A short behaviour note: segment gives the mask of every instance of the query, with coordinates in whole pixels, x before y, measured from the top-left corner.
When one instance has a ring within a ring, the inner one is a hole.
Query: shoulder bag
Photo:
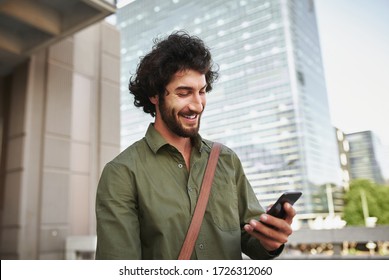
[[[220,143],[214,143],[211,150],[204,176],[201,188],[200,193],[192,219],[185,239],[179,255],[178,260],[189,260],[192,254],[194,247],[195,243],[197,239],[204,215],[208,200],[216,167],[220,153],[221,145]]]

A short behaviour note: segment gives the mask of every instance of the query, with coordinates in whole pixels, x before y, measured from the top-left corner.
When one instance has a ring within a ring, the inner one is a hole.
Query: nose
[[[194,112],[197,113],[201,113],[203,110],[206,102],[205,98],[205,94],[196,93],[192,95],[192,97],[191,101],[189,105],[189,109]]]

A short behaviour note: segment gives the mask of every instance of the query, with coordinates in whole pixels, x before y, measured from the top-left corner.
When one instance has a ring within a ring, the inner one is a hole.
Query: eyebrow
[[[176,91],[179,90],[186,90],[190,91],[195,89],[194,88],[189,86],[180,86],[175,89]],[[203,86],[200,90],[204,90],[207,86],[207,84]]]

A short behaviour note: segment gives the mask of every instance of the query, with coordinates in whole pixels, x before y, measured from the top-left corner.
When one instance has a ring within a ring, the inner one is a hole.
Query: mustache
[[[201,115],[204,111],[205,107],[203,107],[201,111],[186,109],[181,110],[179,113],[179,114],[188,115],[194,115],[192,114]]]

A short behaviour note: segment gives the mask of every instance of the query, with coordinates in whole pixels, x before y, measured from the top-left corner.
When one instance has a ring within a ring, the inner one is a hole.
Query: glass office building
[[[272,204],[281,193],[288,190],[301,190],[304,194],[296,206],[299,213],[317,213],[317,194],[320,188],[327,184],[340,185],[341,180],[336,138],[330,119],[316,20],[313,1],[305,0],[231,0],[197,1],[183,0],[151,1],[134,1],[118,10],[117,24],[122,33],[122,67],[121,71],[122,95],[122,148],[143,137],[151,118],[135,107],[127,88],[129,77],[134,73],[140,57],[150,51],[153,38],[165,36],[175,30],[183,29],[203,39],[210,48],[215,62],[220,67],[220,77],[211,93],[207,97],[207,107],[204,113],[200,132],[203,137],[226,144],[240,156],[246,173],[262,205]]]
[[[350,155],[351,179],[367,179],[377,184],[385,184],[388,178],[388,172],[387,167],[389,166],[385,151],[386,147],[382,145],[379,139],[372,131],[363,131],[347,134],[346,137],[350,143]]]

